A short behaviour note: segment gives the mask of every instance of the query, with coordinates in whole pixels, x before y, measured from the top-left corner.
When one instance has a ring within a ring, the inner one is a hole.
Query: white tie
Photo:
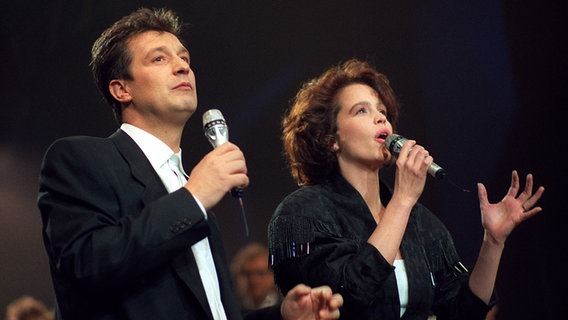
[[[181,168],[181,164],[180,157],[176,154],[175,154],[170,157],[168,161],[168,165],[173,172],[176,176],[178,181],[178,186],[174,189],[182,188],[180,187],[184,186],[187,180]]]

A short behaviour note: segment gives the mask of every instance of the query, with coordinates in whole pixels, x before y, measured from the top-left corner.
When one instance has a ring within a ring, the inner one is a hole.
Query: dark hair
[[[128,49],[128,41],[133,37],[147,31],[151,31],[170,32],[180,39],[181,29],[181,24],[179,19],[173,11],[166,9],[155,9],[141,8],[115,22],[112,26],[105,30],[94,43],[91,50],[91,60],[90,64],[93,76],[97,86],[108,104],[113,108],[113,111],[118,122],[122,122],[121,109],[121,104],[110,94],[108,86],[111,80],[116,79],[121,79],[132,80],[132,75],[130,69],[130,65],[132,56]]]
[[[398,119],[399,106],[387,77],[377,71],[368,62],[352,59],[340,65],[330,68],[320,76],[305,83],[296,95],[288,114],[284,118],[282,122],[282,139],[284,150],[292,176],[299,185],[312,185],[325,181],[333,171],[338,169],[337,158],[331,148],[336,140],[337,125],[336,120],[340,107],[337,102],[337,93],[343,88],[354,83],[361,83],[369,86],[376,91],[387,109],[387,118],[394,128]]]
[[[269,251],[265,244],[255,242],[251,242],[245,246],[240,249],[235,255],[230,265],[230,272],[235,279],[241,271],[242,267],[246,263],[260,258],[268,262]]]

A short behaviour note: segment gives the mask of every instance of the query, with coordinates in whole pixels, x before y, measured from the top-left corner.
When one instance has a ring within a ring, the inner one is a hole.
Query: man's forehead
[[[134,36],[129,39],[128,44],[129,48],[135,49],[134,52],[143,51],[144,54],[151,51],[158,50],[162,50],[169,49],[177,51],[183,51],[188,52],[187,48],[183,44],[178,37],[173,34],[168,32],[162,31],[149,30],[138,34]]]

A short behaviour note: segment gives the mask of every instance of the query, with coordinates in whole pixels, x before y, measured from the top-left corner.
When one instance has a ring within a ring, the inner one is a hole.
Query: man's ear
[[[123,80],[113,79],[109,84],[109,90],[112,96],[118,101],[124,104],[127,104],[132,101],[132,98],[127,87],[126,86],[125,82]]]

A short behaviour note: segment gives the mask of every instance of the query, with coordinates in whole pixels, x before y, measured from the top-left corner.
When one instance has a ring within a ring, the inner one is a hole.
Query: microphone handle
[[[233,188],[230,192],[233,197],[240,198],[242,197],[244,192],[244,188],[240,186]]]
[[[447,173],[445,169],[444,169],[435,163],[433,161],[428,168],[428,173],[435,178],[439,180],[441,180],[445,177]]]
[[[206,124],[205,129],[205,134],[211,145],[215,148],[223,144],[228,141],[228,130],[226,125],[223,120],[217,120]],[[238,198],[242,198],[244,190],[244,188],[240,186],[233,188],[230,192],[232,196]]]
[[[387,137],[386,142],[387,148],[396,155],[398,156],[402,147],[408,140],[402,136],[396,134],[392,134]],[[439,180],[441,180],[445,178],[447,174],[446,170],[437,164],[432,162],[428,168],[428,173],[433,177]]]

